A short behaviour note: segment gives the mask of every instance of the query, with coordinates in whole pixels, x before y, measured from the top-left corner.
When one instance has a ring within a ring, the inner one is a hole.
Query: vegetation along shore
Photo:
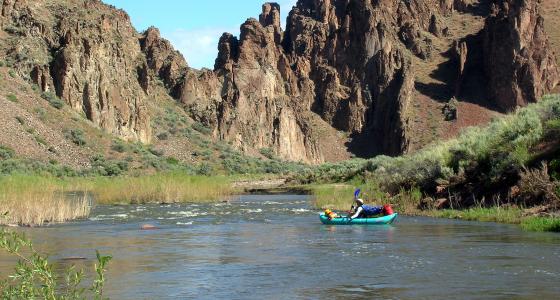
[[[545,97],[541,102],[518,110],[513,114],[495,120],[485,128],[476,127],[467,129],[457,138],[432,146],[413,154],[394,158],[381,156],[368,160],[355,160],[337,164],[322,165],[301,176],[300,181],[308,183],[323,183],[309,187],[316,197],[315,206],[322,208],[346,209],[355,186],[363,186],[367,200],[379,203],[392,203],[398,211],[405,214],[522,224],[523,228],[533,230],[560,231],[560,99],[559,95]]]
[[[82,175],[68,176],[56,176],[60,171],[46,171],[42,168],[31,169],[26,176],[18,169],[0,177],[0,197],[2,213],[7,215],[1,224],[39,225],[85,217],[89,214],[92,199],[98,204],[113,204],[217,201],[242,191],[236,181],[248,182],[268,177],[286,179],[285,186],[301,186],[315,196],[314,205],[318,208],[346,209],[355,186],[363,187],[366,201],[393,204],[398,211],[405,214],[522,224],[525,229],[559,231],[560,160],[558,156],[560,149],[560,96],[547,96],[539,103],[519,110],[513,114],[495,120],[486,128],[474,127],[466,130],[458,137],[409,155],[397,157],[380,156],[370,159],[354,159],[335,164],[325,164],[317,166],[274,160],[274,172],[268,175],[263,172],[229,173],[224,169],[214,172],[215,176],[202,175],[182,169],[145,175],[126,174],[117,176]],[[12,158],[1,161],[3,166],[9,165]]]

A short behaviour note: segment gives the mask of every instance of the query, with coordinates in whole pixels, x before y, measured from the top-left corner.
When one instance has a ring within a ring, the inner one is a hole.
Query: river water
[[[320,223],[317,211],[310,208],[308,196],[296,195],[240,196],[229,203],[203,204],[118,206],[97,206],[89,220],[35,229],[24,229],[39,250],[51,253],[51,260],[65,266],[75,263],[90,269],[95,261],[95,249],[114,257],[109,266],[106,295],[114,299],[309,299],[332,298],[395,299],[558,299],[560,292],[560,235],[553,233],[526,233],[513,226],[507,225],[414,217],[401,217],[391,226],[325,226]],[[13,262],[3,252],[0,256],[0,272],[5,276],[13,267]],[[143,224],[157,225],[158,230],[139,230]],[[67,260],[71,257],[83,257],[85,260]]]

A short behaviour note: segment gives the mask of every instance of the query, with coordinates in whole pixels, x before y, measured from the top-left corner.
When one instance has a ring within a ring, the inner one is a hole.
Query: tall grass
[[[179,173],[163,173],[154,175],[137,177],[117,177],[113,178],[97,177],[91,180],[91,190],[94,196],[96,203],[104,204],[151,203],[149,202],[165,203],[188,202],[209,202],[219,200],[232,194],[236,191],[232,186],[231,181],[225,177],[218,177],[196,176]]]
[[[524,219],[521,223],[522,228],[526,230],[533,231],[543,231],[556,232],[560,232],[560,217],[532,217],[530,218]]]
[[[0,225],[13,224],[21,225],[40,226],[46,223],[57,223],[85,217],[89,215],[91,206],[84,192],[83,196],[71,198],[66,196],[66,192],[77,189],[58,179],[46,177],[17,175],[6,177],[0,177],[0,214],[4,216],[0,218]]]
[[[58,223],[89,216],[92,203],[88,195],[93,195],[94,202],[98,204],[164,203],[189,202],[210,202],[222,199],[238,191],[233,186],[230,179],[226,177],[215,177],[195,176],[178,173],[161,173],[156,175],[136,177],[102,177],[58,179],[53,177],[24,175],[13,175],[0,177],[0,225],[15,224],[19,225],[40,226],[46,223]],[[68,195],[78,195],[72,197]]]
[[[523,211],[519,208],[493,207],[487,208],[477,207],[464,210],[453,210],[451,209],[435,211],[437,210],[430,211],[429,216],[464,220],[471,221],[493,222],[513,224],[519,224],[522,220]]]
[[[389,203],[387,195],[381,192],[375,185],[361,184],[358,182],[350,182],[352,183],[340,184],[320,184],[306,186],[306,189],[309,189],[314,198],[313,205],[318,208],[325,209],[346,210],[350,208],[354,200],[354,192],[356,187],[360,187],[362,191],[359,197],[364,200],[365,204],[378,205]]]
[[[352,204],[353,199],[354,187],[350,185],[343,184],[331,185],[312,185],[308,187],[311,191],[311,194],[314,196],[313,205],[318,208],[324,209],[345,210],[349,209]]]

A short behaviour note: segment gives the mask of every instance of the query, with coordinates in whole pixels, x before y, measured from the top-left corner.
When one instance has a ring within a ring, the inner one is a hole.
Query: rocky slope
[[[285,159],[315,163],[348,158],[351,152],[363,156],[381,154],[396,155],[412,151],[438,139],[451,137],[464,126],[476,125],[490,119],[494,111],[506,112],[535,101],[556,86],[560,78],[556,60],[545,30],[546,21],[540,13],[541,2],[537,0],[300,0],[290,12],[285,30],[280,27],[280,6],[274,3],[264,3],[258,20],[250,18],[242,24],[239,38],[227,33],[220,38],[218,56],[213,70],[196,70],[189,68],[185,59],[153,27],[140,34],[133,29],[127,14],[95,0],[47,0],[38,2],[25,0],[2,0],[0,51],[20,75],[37,84],[44,91],[53,91],[76,111],[81,112],[95,125],[123,138],[145,142],[153,141],[149,102],[163,91],[178,101],[192,118],[209,127],[213,138],[226,141],[249,154],[270,151]],[[458,99],[456,121],[446,122],[440,110],[453,97]]]
[[[122,11],[117,11],[98,1],[82,1],[76,0],[56,1],[2,0],[2,51],[18,73],[34,82],[44,91],[53,91],[75,110],[82,112],[96,125],[118,136],[131,140],[149,142],[151,138],[149,113],[146,107],[146,94],[142,89],[138,80],[138,70],[145,64],[136,33],[130,22],[128,15]]]
[[[308,125],[304,113],[311,111],[332,127],[353,134],[350,149],[362,155],[386,154],[397,155],[408,151],[411,137],[414,133],[411,116],[426,107],[413,108],[424,94],[434,98],[433,94],[442,92],[447,95],[439,101],[445,102],[454,96],[460,98],[474,89],[487,90],[475,101],[484,106],[506,112],[537,100],[558,83],[558,70],[543,27],[543,19],[539,13],[539,2],[527,0],[513,1],[380,1],[309,1],[300,0],[289,14],[285,33],[280,26],[280,6],[270,3],[264,4],[259,20],[249,19],[242,25],[239,39],[229,34],[222,35],[214,72],[205,75],[204,81],[219,85],[210,97],[193,97],[193,90],[201,90],[197,80],[191,81],[189,88],[180,90],[177,97],[200,112],[209,111],[213,113],[202,114],[222,138],[233,140],[241,147],[246,144],[272,148],[285,158],[321,161],[322,148],[310,137],[314,127]],[[443,53],[448,53],[449,59],[441,63],[454,66],[443,75],[453,79],[438,87],[423,87],[416,78],[415,65],[418,59],[427,61]],[[484,26],[477,31],[462,36],[450,30],[446,24],[457,14],[485,14]],[[436,42],[450,41],[448,48],[436,48]]]

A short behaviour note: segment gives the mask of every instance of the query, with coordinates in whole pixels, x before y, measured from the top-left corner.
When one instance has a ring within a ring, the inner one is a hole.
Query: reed
[[[353,203],[353,197],[356,187],[361,187],[362,192],[360,196],[365,202],[366,204],[375,205],[381,205],[389,202],[387,200],[387,195],[381,192],[375,184],[367,184],[357,183],[335,184],[330,184],[310,185],[305,187],[314,196],[313,204],[315,207],[323,209],[340,210],[348,210]]]
[[[523,212],[520,208],[498,207],[484,208],[478,207],[464,210],[435,210],[429,211],[428,215],[435,217],[458,219],[472,221],[493,222],[513,224],[521,224],[523,217]]]
[[[81,218],[88,216],[91,208],[90,202],[87,198],[87,193],[81,193],[81,196],[69,197],[67,193],[74,190],[79,187],[73,187],[59,179],[35,176],[14,175],[7,177],[0,177],[0,215],[0,225],[6,225],[11,224],[25,226],[40,226],[46,223],[58,223]]]
[[[560,232],[560,217],[529,217],[531,218],[524,219],[521,223],[522,229],[530,231],[537,231],[546,232],[544,231],[553,232]]]
[[[214,177],[202,176],[195,176],[178,173],[163,173],[154,175],[135,177],[117,177],[113,178],[101,177],[92,178],[90,182],[92,193],[97,204],[103,204],[159,203],[196,202],[211,202],[222,199],[235,193],[236,189],[232,187],[231,180],[226,177],[218,176]]]

